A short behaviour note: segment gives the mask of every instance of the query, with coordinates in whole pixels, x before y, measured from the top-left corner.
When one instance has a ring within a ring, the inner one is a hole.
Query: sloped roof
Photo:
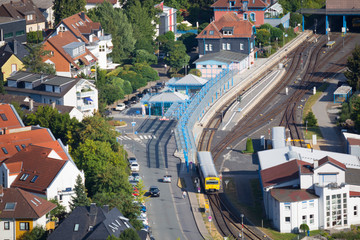
[[[193,62],[195,63],[199,63],[212,60],[215,61],[217,61],[229,64],[235,62],[240,62],[248,57],[246,56],[248,55],[240,53],[229,51],[218,51],[220,52],[213,53],[209,53],[204,55],[200,58]]]
[[[22,151],[23,149],[22,144],[26,147],[30,144],[34,144],[38,143],[51,141],[55,140],[49,130],[45,128],[36,129],[32,129],[32,127],[24,127],[18,130],[20,131],[18,132],[11,133],[0,135],[0,146],[6,148],[8,154],[6,154],[0,150],[0,162],[7,158],[11,157],[18,152],[16,146],[19,146]]]
[[[253,32],[252,29],[253,25],[250,21],[246,20],[243,20],[235,14],[231,12],[224,14],[220,19],[219,19],[210,23],[196,38],[199,39],[205,38],[208,39],[233,38],[249,38],[251,37]],[[232,28],[233,30],[232,35],[223,35],[222,31],[225,29]],[[212,35],[210,35],[210,31],[214,31]]]
[[[336,166],[343,169],[344,170],[346,170],[346,166],[342,163],[328,156],[325,157],[319,160],[318,166],[320,167],[321,166],[327,163],[331,163]]]
[[[3,161],[2,165],[3,164],[22,162],[22,167],[21,171],[11,185],[12,188],[16,187],[27,190],[33,192],[44,194],[46,193],[46,190],[67,161],[65,161],[48,157],[53,150],[49,148],[42,147],[33,145],[29,145],[24,149],[13,156]],[[27,178],[20,180],[24,174],[28,174]]]
[[[103,0],[87,0],[85,1],[89,4],[101,4],[105,1]],[[115,4],[119,1],[117,0],[105,0],[114,5]]]
[[[360,9],[360,1],[356,0],[340,0],[342,1],[336,0],[327,0],[326,3],[326,9],[337,9],[335,10],[344,9]]]
[[[261,0],[248,0],[248,8],[262,8],[267,7],[267,4],[265,3]],[[229,8],[229,0],[219,0],[212,4],[211,7],[216,8]],[[231,0],[235,2],[234,7],[231,8],[243,8],[243,4],[244,0]]]
[[[174,83],[171,85],[175,86],[179,85],[184,86],[184,85],[191,86],[202,86],[206,84],[208,80],[201,78],[192,74],[189,74],[185,76],[178,80]]]
[[[356,185],[360,186],[360,169],[355,169],[347,168],[345,172],[345,182],[348,184],[352,185]]]
[[[38,146],[51,149],[55,151],[61,158],[63,160],[69,160],[68,156],[62,146],[59,142],[60,141],[47,141],[49,142],[44,142],[32,144],[34,146]]]
[[[10,52],[4,50],[4,48],[1,48],[0,51],[0,68],[2,68],[2,67],[9,59],[13,54]]]
[[[85,47],[85,51],[84,53],[73,58],[69,53],[67,53],[63,47],[67,45],[75,42],[78,43],[78,39],[69,31],[64,31],[66,32],[62,32],[55,36],[47,39],[45,43],[46,44],[47,43],[53,46],[68,62],[73,64],[77,69],[80,69],[80,66],[75,63],[75,60],[81,59],[82,61],[85,65],[89,65],[90,64],[86,58],[85,57],[86,55],[90,55],[96,62],[97,58]]]
[[[182,102],[190,98],[186,95],[178,92],[160,92],[162,93],[152,96],[148,101],[148,102],[153,103],[158,102],[156,103],[163,102]]]
[[[270,192],[271,196],[280,202],[297,202],[320,198],[311,190],[299,189],[283,189],[279,188],[281,189],[271,189]]]
[[[49,212],[56,207],[56,204],[49,202],[42,198],[25,191],[18,188],[7,188],[3,190],[3,197],[0,196],[1,201],[0,202],[0,218],[29,219],[37,219],[43,216]],[[7,203],[15,203],[14,210],[6,210],[5,207]]]
[[[260,173],[263,184],[263,187],[266,187],[286,182],[293,180],[299,179],[299,166],[308,164],[309,163],[299,160],[292,160],[285,163],[278,165],[274,167],[263,170],[262,169]]]
[[[52,8],[54,4],[53,5],[53,1],[45,0],[33,0],[34,3],[40,10],[44,11],[48,9],[48,8]]]
[[[4,46],[4,51],[6,51],[10,53],[12,53],[18,58],[22,61],[22,60],[25,56],[29,55],[29,52],[26,46],[17,41],[13,42],[9,42]],[[14,45],[16,45],[16,55],[14,49]]]
[[[27,24],[31,24],[45,22],[45,18],[42,14],[38,8],[33,2],[32,0],[20,1],[13,0],[0,6],[2,9],[1,13],[2,11],[3,16],[5,16],[15,18],[24,18],[29,14],[35,14],[36,16],[31,20],[27,20]]]
[[[17,114],[16,110],[9,104],[1,104],[0,102],[0,129],[6,128],[8,129],[12,129],[24,127],[24,125],[21,119]],[[0,137],[0,143],[1,141],[1,135]],[[2,146],[2,144],[0,144],[1,148]]]

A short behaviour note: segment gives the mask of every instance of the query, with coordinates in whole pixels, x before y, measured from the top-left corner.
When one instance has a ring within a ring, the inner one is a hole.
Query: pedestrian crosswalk
[[[135,138],[138,138],[142,140],[147,140],[154,139],[158,138],[154,135],[150,135],[140,134],[135,136],[137,137]],[[134,139],[126,135],[122,135],[117,138],[120,140],[124,140],[122,141],[129,140],[127,141],[131,140],[135,140]]]

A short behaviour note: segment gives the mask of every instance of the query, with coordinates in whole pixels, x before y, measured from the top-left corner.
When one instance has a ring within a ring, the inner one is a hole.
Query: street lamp
[[[244,239],[243,232],[243,220],[244,214],[241,214],[242,223],[242,227],[241,231],[242,229],[242,233],[241,236],[242,234],[242,239]]]

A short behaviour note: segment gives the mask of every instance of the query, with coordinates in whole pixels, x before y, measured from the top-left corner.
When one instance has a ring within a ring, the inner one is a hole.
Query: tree
[[[180,36],[179,40],[182,41],[186,48],[187,53],[188,52],[190,52],[195,48],[196,48],[198,44],[196,39],[196,35],[193,33],[187,33]]]
[[[4,83],[4,78],[3,73],[4,72],[0,71],[0,94],[5,94]]]
[[[198,69],[191,69],[189,72],[189,74],[192,74],[196,76],[201,77],[202,75],[200,70]]]
[[[43,228],[39,226],[35,226],[31,231],[28,231],[21,235],[19,239],[22,240],[46,240],[47,237],[47,233],[44,228]]]
[[[28,43],[37,44],[41,43],[43,40],[43,35],[42,31],[31,31],[33,32],[28,32],[27,35],[27,41]]]
[[[305,233],[309,230],[309,226],[306,224],[304,223],[300,225],[300,230],[301,230]]]
[[[73,210],[78,206],[90,206],[91,201],[90,200],[87,196],[87,191],[83,183],[82,177],[79,175],[78,174],[76,181],[74,189],[75,193],[75,196],[72,196],[71,199],[70,205],[70,209]]]
[[[315,127],[317,124],[317,120],[315,116],[311,110],[306,116],[304,120],[304,122],[307,122],[307,126],[310,127]]]
[[[39,44],[35,45],[29,45],[29,55],[25,56],[23,59],[24,68],[28,71],[35,73],[54,74],[56,73],[54,66],[50,64],[43,62],[43,57],[49,55],[50,51],[44,51],[43,49],[43,45]]]
[[[55,218],[57,218],[57,222],[58,222],[65,218],[66,214],[67,214],[66,211],[65,207],[58,202],[58,200],[54,199],[50,199],[49,201],[57,205],[57,207],[50,211],[50,215],[52,219]]]
[[[291,12],[290,17],[290,26],[295,28],[297,25],[302,23],[302,15],[299,13]]]
[[[268,45],[271,43],[269,42],[270,36],[270,32],[266,29],[258,29],[256,33],[256,40],[259,46],[260,42],[262,46]]]
[[[135,51],[132,59],[133,63],[146,63],[150,65],[152,64],[156,64],[157,62],[157,57],[153,53],[149,53],[148,51],[141,49],[139,49]]]
[[[169,44],[168,47],[169,50],[168,53],[169,56],[165,57],[165,62],[169,65],[174,68],[176,72],[184,66],[188,65],[190,58],[190,57],[186,52],[186,48],[184,44],[180,41],[177,41],[172,44]]]
[[[130,228],[128,228],[124,230],[120,235],[120,240],[141,240],[139,236],[135,230],[136,229]]]
[[[112,5],[107,1],[105,1],[101,4],[97,5],[97,7],[89,10],[88,15],[92,21],[101,23],[101,25],[105,32],[112,34],[112,42],[114,46],[111,55],[114,62],[119,63],[123,63],[124,60],[128,59],[131,54],[134,50],[136,41],[133,35],[133,29],[126,15],[123,10],[119,9],[114,9]]]
[[[356,46],[353,52],[352,51],[352,56],[348,57],[347,62],[347,69],[344,74],[347,79],[349,85],[353,88],[357,90],[360,90],[360,45],[356,45]]]
[[[254,153],[253,143],[251,138],[248,138],[246,144],[246,153]]]
[[[54,0],[53,11],[54,9],[55,25],[56,25],[63,19],[73,15],[82,11],[86,11],[85,7],[86,3],[86,0]]]

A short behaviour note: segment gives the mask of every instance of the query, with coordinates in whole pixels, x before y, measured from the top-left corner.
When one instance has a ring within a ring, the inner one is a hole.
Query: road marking
[[[139,135],[139,138],[142,139],[143,139],[143,136]]]
[[[148,139],[148,136],[144,135],[144,137],[143,135],[144,139]]]

